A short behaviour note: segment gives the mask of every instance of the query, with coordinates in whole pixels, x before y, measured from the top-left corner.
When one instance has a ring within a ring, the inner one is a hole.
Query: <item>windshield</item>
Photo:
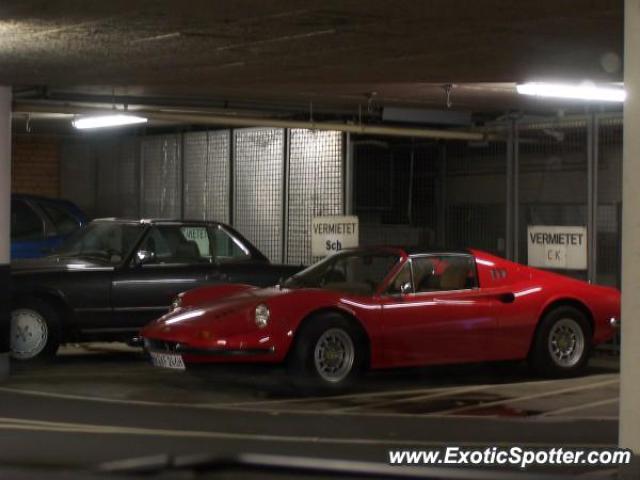
[[[130,252],[144,230],[144,226],[139,224],[127,224],[111,222],[93,222],[78,231],[67,239],[55,252],[58,255],[69,257],[86,257],[98,259],[113,264],[120,263],[125,256]]]
[[[283,286],[287,288],[320,288],[364,295],[369,295],[374,293],[400,258],[397,254],[380,252],[360,252],[356,251],[340,253],[327,258],[288,279]]]

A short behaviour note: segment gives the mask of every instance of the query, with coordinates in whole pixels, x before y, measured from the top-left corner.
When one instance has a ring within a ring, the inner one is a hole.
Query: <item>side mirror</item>
[[[413,291],[413,286],[411,282],[404,282],[400,287],[400,291],[402,295],[406,295],[412,293]]]
[[[137,265],[141,265],[152,262],[154,261],[156,257],[154,252],[147,250],[140,250],[136,252],[136,257],[135,255],[136,263]]]

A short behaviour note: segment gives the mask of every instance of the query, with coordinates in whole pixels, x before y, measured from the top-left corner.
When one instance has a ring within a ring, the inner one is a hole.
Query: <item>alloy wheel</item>
[[[332,328],[327,330],[321,335],[316,344],[314,352],[314,363],[317,373],[326,381],[332,383],[337,383],[345,379],[351,371],[353,366],[355,355],[355,348],[352,340],[349,334],[341,328]]]
[[[548,343],[549,352],[554,363],[561,367],[571,367],[575,365],[579,362],[583,355],[585,347],[585,340],[583,331],[579,324],[574,320],[570,318],[563,318],[554,323],[549,334]]]

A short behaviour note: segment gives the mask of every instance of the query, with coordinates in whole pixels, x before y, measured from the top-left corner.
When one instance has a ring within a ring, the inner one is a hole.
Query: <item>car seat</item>
[[[440,279],[440,289],[445,290],[454,290],[465,289],[469,272],[468,266],[462,265],[454,265],[449,266],[443,273]]]
[[[332,269],[326,273],[324,279],[324,284],[342,283],[346,282],[346,278],[344,274],[340,271],[335,269]]]
[[[200,254],[198,246],[195,241],[181,241],[177,246],[175,252],[175,258],[180,260],[195,261],[201,260]]]

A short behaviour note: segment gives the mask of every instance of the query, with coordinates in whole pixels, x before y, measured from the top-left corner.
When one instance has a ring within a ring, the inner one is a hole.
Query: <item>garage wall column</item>
[[[625,11],[624,81],[627,97],[624,108],[622,224],[622,324],[620,410],[620,446],[634,450],[635,455],[640,455],[640,416],[637,409],[640,404],[640,329],[640,294],[640,210],[638,203],[638,186],[640,182],[640,138],[637,133],[640,129],[640,0],[625,0]]]
[[[9,312],[9,280],[10,242],[11,156],[11,87],[0,86],[0,380],[8,375],[9,367],[9,333],[10,329]]]

